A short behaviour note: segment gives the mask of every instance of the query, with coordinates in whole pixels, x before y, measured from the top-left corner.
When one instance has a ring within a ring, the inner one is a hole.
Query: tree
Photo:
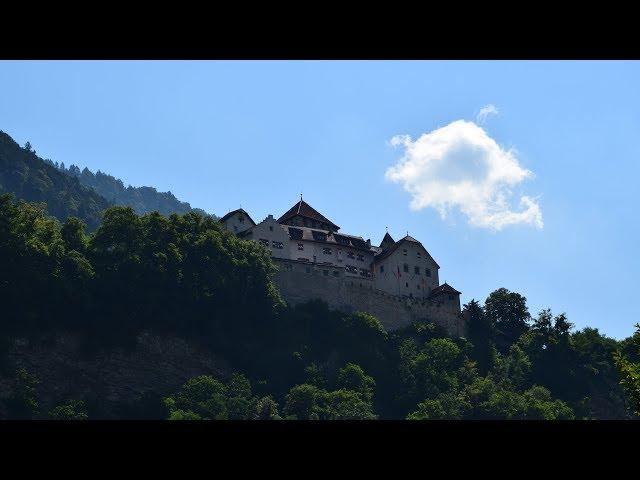
[[[490,318],[485,313],[482,307],[476,300],[472,299],[468,304],[464,305],[463,310],[463,314],[467,320],[467,327],[468,337],[473,346],[472,357],[477,363],[480,374],[485,375],[492,367],[495,360],[496,352],[494,344],[495,333],[495,328]]]
[[[614,359],[620,378],[620,382],[626,394],[630,411],[640,417],[640,363],[633,363],[626,358],[620,351],[614,353]],[[636,331],[632,339],[632,343],[636,350],[636,354],[640,354],[640,324],[636,324]]]
[[[278,413],[278,403],[270,396],[266,396],[259,399],[256,403],[255,413],[254,414],[253,419],[258,420],[280,420],[281,418]]]
[[[497,347],[502,353],[506,353],[511,344],[515,342],[528,328],[528,323],[530,317],[526,303],[526,298],[516,292],[511,292],[505,288],[500,288],[491,293],[485,302],[485,314],[489,322],[496,327],[497,335]]]
[[[227,388],[227,406],[228,418],[231,420],[246,419],[250,419],[255,408],[256,399],[252,397],[251,385],[248,379],[242,374],[236,373],[232,375]]]
[[[81,253],[85,253],[88,242],[88,238],[85,234],[85,224],[78,217],[69,217],[62,226],[61,231],[61,235],[67,251],[74,250]]]
[[[451,420],[462,419],[469,407],[467,400],[460,394],[453,392],[439,394],[435,399],[427,399],[419,404],[417,410],[411,413],[407,416],[407,420],[426,420],[447,419]]]
[[[373,395],[376,383],[374,379],[366,374],[358,364],[348,363],[345,367],[339,370],[338,378],[339,386],[343,389],[354,391],[362,395],[362,398],[370,402],[373,399]]]
[[[313,385],[306,384],[303,384],[292,387],[287,395],[284,410],[285,415],[294,417],[299,420],[315,420],[319,419],[319,399],[325,392]]]
[[[79,400],[69,400],[63,404],[57,406],[49,412],[49,417],[54,420],[85,420],[88,418],[85,410],[86,409],[84,401]]]
[[[377,418],[373,411],[371,402],[366,399],[358,392],[345,389],[324,393],[320,396],[321,404],[319,411],[320,420],[372,420]]]
[[[33,419],[37,417],[39,412],[39,405],[36,393],[36,388],[40,381],[35,375],[31,374],[24,368],[18,369],[14,383],[14,387],[6,403],[10,419]]]
[[[169,419],[227,419],[226,387],[219,381],[210,376],[202,375],[188,380],[177,394],[168,397],[164,399],[165,406],[169,412]]]

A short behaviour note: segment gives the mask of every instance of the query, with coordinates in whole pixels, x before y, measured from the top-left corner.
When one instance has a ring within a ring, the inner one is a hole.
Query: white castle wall
[[[415,321],[427,319],[444,327],[451,336],[464,336],[464,322],[462,316],[452,303],[450,306],[446,296],[440,304],[416,299],[412,300],[398,296],[389,294],[375,288],[374,281],[369,278],[356,278],[345,275],[344,268],[317,265],[283,259],[273,258],[279,270],[274,279],[284,299],[293,305],[315,299],[325,300],[330,307],[349,313],[357,311],[363,311],[374,315],[387,330],[394,330],[406,326]]]

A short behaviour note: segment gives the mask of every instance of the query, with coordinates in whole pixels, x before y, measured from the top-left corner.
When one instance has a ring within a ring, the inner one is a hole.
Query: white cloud
[[[414,141],[407,135],[394,136],[391,140],[391,145],[404,148],[404,154],[395,165],[389,168],[385,175],[388,180],[401,184],[411,195],[410,209],[421,210],[428,207],[436,209],[444,220],[453,208],[458,208],[468,219],[470,225],[498,230],[510,225],[525,224],[541,229],[543,225],[542,213],[536,198],[524,195],[520,197],[517,211],[511,207],[513,194],[512,189],[525,180],[533,177],[533,173],[520,165],[514,149],[505,150],[479,126],[473,122],[458,120],[443,127],[424,134]]]
[[[498,115],[499,111],[496,106],[492,104],[489,104],[482,107],[480,111],[476,117],[476,122],[483,125],[489,115]]]

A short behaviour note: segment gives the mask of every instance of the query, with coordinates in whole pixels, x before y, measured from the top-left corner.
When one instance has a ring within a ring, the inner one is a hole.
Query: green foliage
[[[226,385],[210,376],[205,375],[192,378],[183,385],[180,391],[173,395],[165,398],[163,402],[168,412],[168,420],[276,420],[281,419],[278,413],[278,404],[270,395],[259,398],[253,395],[250,382],[244,375],[236,373],[232,375]]]
[[[86,407],[84,402],[80,400],[70,400],[62,404],[57,406],[50,411],[49,414],[50,419],[57,420],[85,420],[88,418],[86,412]]]
[[[466,319],[467,325],[468,338],[473,345],[472,357],[477,363],[479,371],[482,375],[486,375],[488,371],[492,368],[496,358],[496,353],[495,343],[496,331],[490,317],[486,315],[483,308],[476,300],[472,299],[468,304],[464,305],[463,310],[463,315]]]
[[[165,398],[164,403],[169,412],[169,419],[214,419],[216,420],[228,418],[227,405],[227,390],[224,384],[210,376],[203,375],[189,380],[185,383],[177,394]]]
[[[40,381],[35,375],[31,374],[24,368],[20,368],[16,373],[13,389],[9,397],[6,402],[9,418],[14,419],[32,419],[37,418],[39,411],[39,404],[37,398],[36,388]]]
[[[499,351],[503,353],[507,351],[511,344],[515,342],[522,334],[528,330],[528,324],[530,316],[526,304],[526,298],[516,292],[511,292],[505,288],[499,288],[490,294],[485,302],[484,309],[486,317],[486,321],[496,330],[496,342]]]
[[[167,216],[174,214],[184,214],[192,211],[206,216],[204,211],[197,209],[192,209],[189,203],[180,201],[170,192],[158,192],[155,188],[146,186],[140,187],[125,186],[121,180],[98,170],[95,174],[85,167],[82,171],[75,165],[71,165],[67,170],[62,163],[58,167],[61,171],[78,180],[80,184],[93,190],[114,205],[131,206],[137,214],[141,215],[155,211]]]
[[[61,221],[65,221],[69,217],[74,216],[82,219],[93,230],[100,222],[101,213],[110,206],[110,202],[94,191],[81,185],[78,180],[61,171],[52,164],[37,157],[28,141],[23,149],[7,134],[0,130],[0,193],[11,193],[20,199],[31,202],[44,202],[48,213]]]
[[[640,416],[640,363],[633,363],[619,351],[614,353],[614,361],[620,377],[620,382],[627,396],[630,411],[635,415]],[[636,324],[636,331],[632,339],[632,343],[635,347],[636,354],[640,354],[640,324]]]
[[[300,420],[363,420],[378,418],[373,412],[371,401],[361,392],[345,389],[341,389],[333,391],[327,391],[308,384],[302,384],[292,388],[287,395],[284,411],[288,418],[292,418]]]
[[[366,374],[360,366],[349,362],[344,368],[340,369],[338,377],[339,385],[342,389],[349,390],[359,393],[365,400],[370,401],[373,399],[374,392],[376,383],[374,379]]]
[[[241,373],[224,382],[205,376],[189,380],[178,392],[163,399],[167,417],[174,419],[273,419],[284,418],[333,419],[410,418],[415,419],[552,418],[627,418],[624,399],[637,410],[638,337],[618,342],[588,328],[575,333],[565,315],[554,316],[546,309],[531,321],[524,297],[503,288],[492,293],[482,307],[475,300],[464,306],[469,328],[468,338],[448,338],[442,328],[423,320],[395,332],[386,332],[378,320],[367,313],[344,314],[330,309],[325,302],[315,301],[293,307],[284,306],[272,281],[276,269],[267,252],[254,242],[243,241],[225,230],[213,219],[193,212],[165,217],[156,212],[140,216],[130,207],[107,208],[98,229],[88,235],[80,219],[70,217],[63,225],[47,215],[44,205],[14,202],[10,195],[0,195],[0,306],[0,338],[5,340],[17,335],[31,336],[70,330],[84,334],[88,350],[111,346],[135,346],[138,333],[147,330],[178,335],[212,350]],[[37,418],[36,378],[20,371],[10,398],[5,401],[11,418]],[[67,402],[48,412],[57,418],[81,418],[84,412],[79,403]],[[254,394],[249,378],[258,388]]]

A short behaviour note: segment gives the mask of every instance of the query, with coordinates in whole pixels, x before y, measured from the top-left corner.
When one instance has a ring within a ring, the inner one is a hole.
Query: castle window
[[[326,242],[327,240],[327,236],[325,233],[317,231],[312,231],[312,236],[314,240],[319,241]]]
[[[269,241],[266,239],[261,238],[260,237],[259,242],[262,246],[267,247],[269,246]]]
[[[332,249],[330,248],[323,248],[323,253],[327,255],[332,255]]]
[[[449,295],[448,298],[449,300],[453,300],[453,296],[451,295]]]
[[[408,264],[404,264],[403,269],[405,273],[408,273],[409,271],[409,266]]]
[[[358,254],[357,256],[357,260],[360,261],[364,261],[364,256],[362,254]]]
[[[425,268],[425,273],[427,277],[431,277],[431,270],[427,268],[426,270]]]
[[[380,273],[383,273],[384,271],[384,265],[380,265]]]
[[[405,286],[408,288],[408,282],[406,282]]]
[[[273,226],[269,226],[270,231],[273,231]]]
[[[354,252],[350,251],[347,253],[347,257],[351,259],[354,259],[355,257]]]
[[[417,258],[421,258],[421,253],[419,250],[417,253]]]
[[[418,275],[420,274],[420,268],[419,266],[415,266],[414,269],[414,273]]]
[[[302,243],[298,243],[298,249],[299,251],[303,251],[304,249],[304,244]]]
[[[407,254],[407,249],[403,249],[403,255],[406,256]]]
[[[272,244],[273,248],[279,249],[283,249],[283,242],[272,241]]]

